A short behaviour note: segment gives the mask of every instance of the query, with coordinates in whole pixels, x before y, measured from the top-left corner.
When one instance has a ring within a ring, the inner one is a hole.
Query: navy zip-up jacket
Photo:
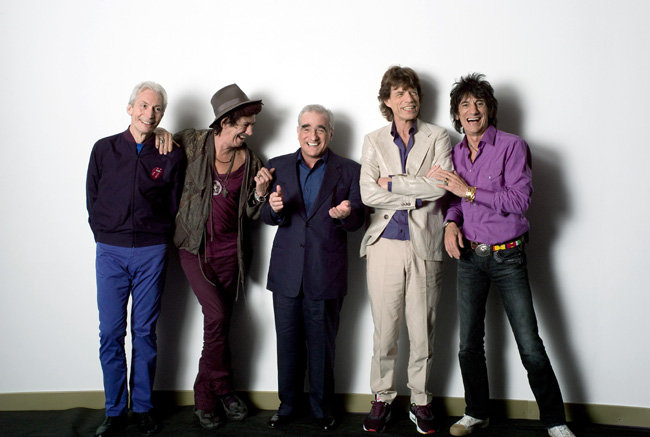
[[[86,192],[90,226],[93,232],[96,242],[123,247],[142,247],[169,243],[173,235],[174,223],[182,191],[185,168],[184,154],[180,148],[176,148],[167,155],[161,155],[154,146],[155,136],[151,136],[144,144],[138,155],[135,141],[128,128],[126,131],[97,141],[91,153],[87,176]]]

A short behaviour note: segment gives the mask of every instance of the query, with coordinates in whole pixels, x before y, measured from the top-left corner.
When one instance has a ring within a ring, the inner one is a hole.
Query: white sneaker
[[[489,418],[484,420],[478,419],[468,415],[464,415],[461,419],[451,426],[450,430],[450,434],[454,436],[465,436],[471,434],[475,429],[479,429],[486,428],[489,424]]]
[[[567,425],[560,425],[548,429],[548,435],[552,437],[576,437],[574,433],[569,429]]]

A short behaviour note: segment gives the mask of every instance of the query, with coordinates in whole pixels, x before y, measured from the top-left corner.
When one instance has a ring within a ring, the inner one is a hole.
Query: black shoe
[[[98,427],[96,431],[95,436],[100,437],[107,437],[116,435],[126,424],[126,415],[121,415],[119,416],[107,416],[102,424]]]
[[[270,419],[268,422],[268,427],[274,429],[279,429],[287,426],[292,420],[291,416],[281,415],[277,413],[275,413]]]
[[[325,431],[329,431],[333,430],[336,426],[338,422],[333,416],[325,416],[325,417],[317,419],[316,421],[316,425],[321,429]]]
[[[146,435],[152,435],[159,431],[159,427],[153,418],[149,411],[144,413],[135,413],[136,420],[137,422],[138,428],[141,434]]]

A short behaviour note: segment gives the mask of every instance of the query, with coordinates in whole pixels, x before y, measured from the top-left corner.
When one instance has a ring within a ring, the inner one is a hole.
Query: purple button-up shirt
[[[456,171],[469,185],[477,187],[475,201],[471,203],[457,197],[452,200],[445,219],[452,220],[462,227],[462,231],[467,239],[481,243],[496,244],[511,241],[529,231],[529,223],[525,216],[533,193],[532,182],[531,157],[529,148],[526,142],[518,136],[501,131],[490,125],[479,142],[478,153],[473,164],[470,159],[470,152],[466,137],[452,149],[452,160]]]

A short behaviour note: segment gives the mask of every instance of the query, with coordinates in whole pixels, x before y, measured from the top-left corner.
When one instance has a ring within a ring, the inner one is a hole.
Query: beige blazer
[[[363,238],[360,250],[361,257],[365,257],[367,246],[375,243],[380,237],[396,210],[408,210],[410,238],[416,255],[425,260],[443,261],[443,233],[442,229],[446,203],[443,199],[447,190],[435,187],[439,182],[431,178],[427,178],[426,174],[432,166],[437,165],[447,170],[453,170],[450,139],[446,129],[418,120],[413,146],[408,156],[406,166],[406,175],[402,171],[399,151],[390,132],[392,124],[365,135],[361,161],[360,190],[363,203],[371,209],[371,222]],[[392,190],[388,191],[377,184],[378,178],[392,176]],[[422,206],[416,209],[416,199],[422,199]]]

